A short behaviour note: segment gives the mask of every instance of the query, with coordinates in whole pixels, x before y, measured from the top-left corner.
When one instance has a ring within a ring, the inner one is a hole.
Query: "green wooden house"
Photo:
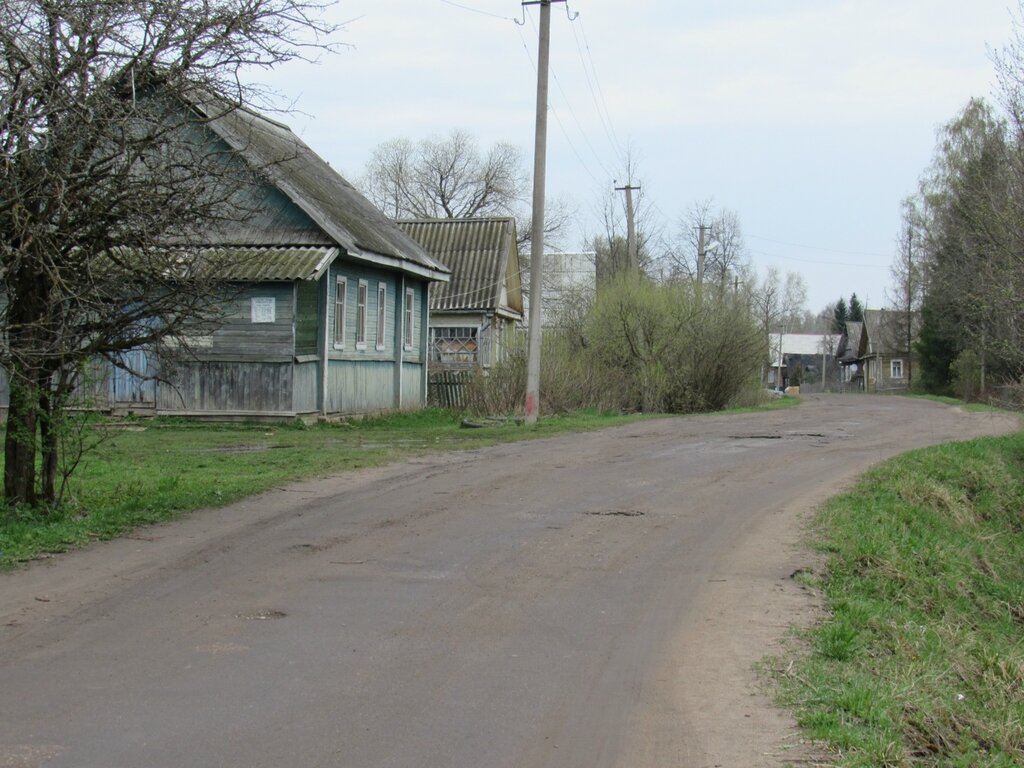
[[[135,358],[127,366],[132,372],[116,371],[110,386],[111,407],[168,414],[225,418],[312,418],[422,407],[426,399],[428,352],[428,307],[431,282],[447,282],[450,274],[284,125],[245,108],[206,114],[201,104],[193,106],[227,156],[256,168],[262,181],[244,192],[252,198],[251,215],[202,234],[203,249],[229,255],[230,273],[223,276],[234,286],[223,321],[206,335],[189,340],[190,355],[171,366],[167,360]]]

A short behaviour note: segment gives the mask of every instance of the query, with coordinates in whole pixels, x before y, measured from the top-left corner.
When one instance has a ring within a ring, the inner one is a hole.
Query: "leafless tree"
[[[612,181],[600,196],[596,212],[602,223],[603,232],[586,238],[588,248],[596,253],[597,282],[604,285],[631,268],[628,247],[627,200],[622,192],[615,189],[619,182]],[[648,194],[639,182],[639,160],[635,151],[629,150],[624,158],[621,179],[625,179],[627,184],[639,187],[633,196],[635,233],[640,273],[660,277],[664,251],[664,233],[654,214],[654,207],[650,204]]]
[[[415,142],[406,138],[398,138],[383,142],[374,149],[361,181],[364,194],[393,218],[468,218],[507,215],[516,217],[520,250],[526,250],[531,240],[532,224],[527,205],[529,180],[522,151],[511,143],[499,142],[483,152],[474,137],[462,130],[452,130],[446,137],[436,136]],[[564,231],[573,215],[572,205],[564,198],[552,198],[545,209],[545,240],[555,242]]]
[[[890,269],[892,286],[888,294],[889,303],[893,311],[891,323],[895,326],[886,331],[892,335],[893,349],[903,349],[909,353],[912,349],[920,324],[919,316],[924,288],[924,268],[920,251],[921,229],[921,216],[914,198],[906,198],[901,205],[901,232],[897,239],[895,256]],[[914,371],[911,358],[906,361],[906,374],[908,385],[912,383]]]
[[[512,144],[496,143],[486,153],[482,153],[475,139],[466,132],[453,130],[447,137],[434,137],[416,142],[403,138],[392,139],[376,146],[363,177],[363,186],[370,199],[395,218],[464,218],[511,214],[526,196],[528,180],[521,151]]]
[[[778,342],[775,347],[768,350],[772,360],[779,360],[781,356],[781,336],[793,329],[802,320],[806,298],[806,286],[800,274],[790,272],[783,278],[779,269],[773,266],[768,268],[760,283],[756,285],[750,293],[750,302],[755,320],[766,338],[770,338],[772,334],[778,334]]]
[[[80,0],[9,0],[0,6],[0,286],[5,301],[0,316],[0,361],[9,379],[10,403],[5,440],[4,492],[8,505],[55,500],[61,414],[87,362],[102,357],[120,365],[122,350],[182,340],[218,313],[215,287],[222,267],[214,258],[195,257],[197,232],[246,215],[247,203],[237,190],[260,173],[232,161],[229,154],[204,139],[203,122],[222,118],[259,94],[241,84],[244,73],[324,50],[333,27],[320,22],[318,0],[168,0],[84,2]],[[37,482],[37,444],[42,448],[41,482]]]
[[[679,231],[674,244],[666,255],[671,276],[696,280],[700,270],[701,229],[704,233],[703,247],[704,251],[703,276],[705,283],[724,285],[731,280],[735,280],[749,268],[749,261],[742,235],[741,223],[737,213],[728,209],[716,209],[712,199],[695,202],[687,213],[680,217]]]

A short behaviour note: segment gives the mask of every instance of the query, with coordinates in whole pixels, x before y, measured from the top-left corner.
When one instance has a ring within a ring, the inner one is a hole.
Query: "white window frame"
[[[366,349],[368,302],[368,282],[365,280],[358,280],[357,305],[356,347],[358,349]]]
[[[387,284],[383,281],[379,281],[377,293],[377,317],[376,340],[375,349],[382,352],[386,346],[386,318],[387,296]]]
[[[890,378],[895,379],[900,379],[904,378],[904,367],[902,359],[892,359],[890,362]],[[897,364],[899,369],[899,373],[896,372]]]
[[[407,288],[405,295],[405,305],[404,310],[405,314],[404,337],[404,349],[411,352],[414,348],[415,323],[414,321],[415,299],[415,292],[413,288]]]
[[[345,345],[346,316],[347,308],[347,278],[339,275],[336,279],[336,288],[334,304],[334,330],[333,345],[335,349],[344,349]]]

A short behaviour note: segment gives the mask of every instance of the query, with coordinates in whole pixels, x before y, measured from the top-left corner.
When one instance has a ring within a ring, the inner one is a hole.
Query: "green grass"
[[[753,413],[767,411],[781,410],[797,406],[801,401],[799,397],[791,396],[783,396],[781,397],[773,397],[761,404],[750,406],[739,406],[727,408],[723,413],[736,414]]]
[[[828,619],[808,632],[794,658],[775,665],[783,701],[792,707],[808,736],[832,747],[838,767],[931,766],[1007,768],[1024,764],[1024,433],[943,446],[907,454],[869,473],[854,490],[827,503],[815,525],[816,542],[829,556],[827,570],[820,580],[828,611]]]
[[[291,481],[377,465],[433,452],[462,449],[608,427],[645,417],[587,412],[544,418],[533,429],[499,421],[482,428],[462,428],[460,417],[435,409],[363,421],[312,426],[244,424],[204,424],[172,419],[109,423],[100,432],[106,434],[97,448],[88,454],[72,478],[65,504],[59,510],[43,512],[20,509],[0,514],[0,569],[48,553],[61,552],[92,540],[116,537],[144,524],[168,520],[198,508],[222,505]]]

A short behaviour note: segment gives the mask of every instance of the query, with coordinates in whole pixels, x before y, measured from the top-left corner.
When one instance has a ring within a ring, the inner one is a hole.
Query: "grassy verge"
[[[996,406],[983,403],[968,403],[962,400],[955,398],[946,396],[922,394],[908,394],[903,396],[931,401],[959,407],[966,411],[973,412],[1000,412],[1004,410]]]
[[[219,506],[290,481],[378,465],[431,452],[477,448],[493,444],[603,428],[643,418],[587,412],[542,419],[532,430],[499,421],[480,428],[463,428],[459,417],[437,409],[354,422],[311,427],[250,424],[202,424],[172,419],[108,424],[98,448],[88,453],[71,480],[66,503],[59,510],[43,513],[21,510],[0,514],[0,569],[44,554],[64,551],[95,539],[113,538],[143,524],[168,520],[200,507]]]
[[[853,491],[829,502],[820,514],[815,535],[830,561],[821,583],[830,617],[807,634],[807,645],[794,659],[777,665],[783,701],[791,706],[808,735],[832,747],[839,767],[932,766],[1007,768],[1024,764],[1024,433],[1007,437],[947,445],[907,454],[869,473]]]

